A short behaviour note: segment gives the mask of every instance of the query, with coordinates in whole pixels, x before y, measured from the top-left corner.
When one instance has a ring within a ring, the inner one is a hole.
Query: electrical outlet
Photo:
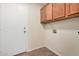
[[[78,33],[79,35],[79,30]]]
[[[53,29],[52,31],[53,33],[57,33],[56,29]]]

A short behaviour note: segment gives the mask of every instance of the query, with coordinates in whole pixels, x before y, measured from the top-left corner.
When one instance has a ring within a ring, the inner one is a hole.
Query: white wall
[[[28,26],[27,24],[28,28],[27,31],[28,43],[28,47],[27,51],[31,51],[31,50],[39,48],[44,46],[44,37],[45,33],[44,35],[44,29],[42,25],[40,23],[40,9],[42,5],[40,4],[28,4],[29,9],[28,13],[29,11],[28,16],[28,24],[27,22]]]
[[[79,55],[79,51],[78,53],[79,49],[79,45],[78,47],[79,43],[79,34],[77,33],[79,28],[79,16],[78,18],[74,18],[66,20],[53,23],[52,23],[45,25],[44,24],[45,29],[45,33],[46,37],[45,35],[46,43],[45,42],[46,46],[47,47],[51,50],[60,55]],[[53,33],[52,30],[55,29],[57,30],[57,33]]]

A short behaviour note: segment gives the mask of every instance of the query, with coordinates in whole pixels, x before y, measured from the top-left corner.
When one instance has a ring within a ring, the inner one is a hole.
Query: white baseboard
[[[26,52],[32,51],[37,49],[45,47],[49,49],[49,50],[53,52],[59,56],[63,56],[61,54],[53,49],[52,49],[47,46],[39,46],[41,47],[31,48],[33,49],[28,49]]]
[[[60,53],[46,46],[46,48],[47,48],[51,51],[58,55],[58,56],[62,56]]]
[[[33,49],[28,49],[26,52],[32,51],[43,47],[45,46],[39,46],[41,47],[31,48]]]

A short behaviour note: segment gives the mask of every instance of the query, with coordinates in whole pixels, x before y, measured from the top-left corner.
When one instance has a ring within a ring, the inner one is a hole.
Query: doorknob
[[[26,27],[24,27],[24,35],[26,32]]]
[[[24,35],[26,32],[27,31],[24,31]]]

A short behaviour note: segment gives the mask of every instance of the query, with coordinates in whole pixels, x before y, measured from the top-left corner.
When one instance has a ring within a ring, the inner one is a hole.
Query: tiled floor
[[[28,52],[26,52],[16,55],[17,56],[57,56],[57,55],[45,47],[41,48]]]

